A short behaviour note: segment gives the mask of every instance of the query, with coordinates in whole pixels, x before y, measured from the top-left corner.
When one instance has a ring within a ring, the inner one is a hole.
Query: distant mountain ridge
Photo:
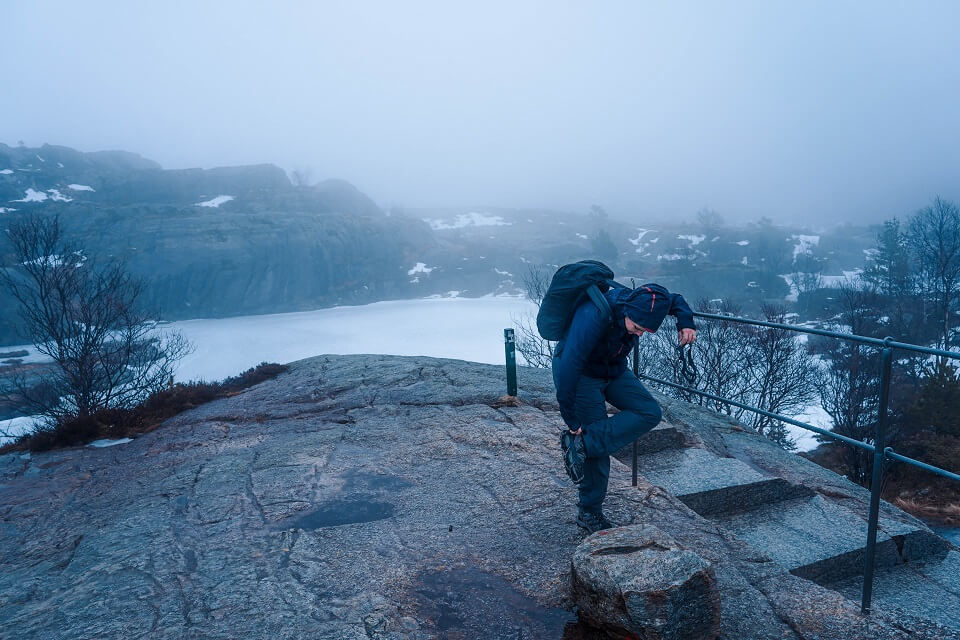
[[[32,148],[0,146],[0,220],[7,221],[32,211],[59,214],[65,227],[95,253],[123,256],[134,273],[147,277],[150,283],[144,302],[160,310],[165,320],[311,309],[336,304],[359,303],[413,295],[407,272],[433,241],[429,227],[421,221],[387,216],[373,201],[345,180],[328,180],[313,186],[293,186],[282,169],[273,165],[167,170],[136,154],[119,151],[86,153],[54,145]],[[0,316],[0,344],[17,343],[14,312]],[[0,297],[4,309],[15,309],[15,301]],[[3,256],[3,266],[9,266],[10,256]]]
[[[169,320],[305,310],[341,304],[361,304],[379,300],[433,296],[479,296],[494,293],[518,294],[530,266],[539,265],[551,273],[555,266],[585,258],[605,259],[623,280],[656,281],[685,294],[691,302],[699,298],[736,300],[749,312],[764,302],[790,303],[797,298],[788,275],[813,262],[835,281],[860,267],[875,238],[872,229],[850,227],[817,235],[808,229],[777,226],[765,221],[739,228],[674,221],[631,223],[606,217],[545,210],[480,207],[381,210],[374,201],[347,181],[330,179],[311,186],[293,185],[282,168],[270,164],[202,169],[163,170],[158,163],[127,151],[82,152],[64,146],[12,147],[0,143],[0,225],[32,211],[60,214],[63,223],[94,253],[123,256],[133,272],[149,279],[145,300]],[[0,344],[17,344],[15,304],[0,292],[0,305],[11,312],[0,314]],[[11,256],[0,255],[0,267],[10,267]]]

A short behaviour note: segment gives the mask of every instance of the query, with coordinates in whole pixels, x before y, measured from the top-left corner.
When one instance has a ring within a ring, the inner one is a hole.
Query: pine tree
[[[900,221],[896,218],[884,222],[884,228],[877,236],[877,246],[871,259],[871,263],[861,275],[862,279],[869,283],[887,298],[895,298],[909,293],[912,287],[908,244],[906,236],[900,229]]]

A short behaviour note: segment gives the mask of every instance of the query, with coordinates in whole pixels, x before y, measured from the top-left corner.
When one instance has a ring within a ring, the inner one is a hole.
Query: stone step
[[[941,556],[920,561],[879,568],[875,574],[872,601],[872,607],[879,610],[898,611],[926,618],[955,629],[960,629],[960,551],[954,549]],[[862,591],[862,575],[825,585],[853,600],[860,602]]]
[[[642,436],[638,440],[638,456],[648,455],[669,449],[681,448],[685,446],[685,439],[682,433],[674,427],[666,424],[657,427]],[[628,465],[632,465],[632,444],[623,448],[614,454],[614,457]]]
[[[754,510],[713,516],[714,521],[795,575],[824,585],[862,574],[864,563],[864,548],[866,544],[867,522],[858,515],[816,494],[813,498],[803,498],[763,505]],[[944,553],[950,544],[928,531],[911,525],[881,517],[877,536],[876,567],[887,567]]]
[[[774,502],[812,496],[815,492],[801,485],[793,485],[783,479],[764,476],[737,459],[720,457],[707,450],[698,448],[683,448],[666,450],[638,457],[638,473],[651,483],[665,488],[699,514],[705,516],[749,510]],[[630,466],[631,462],[629,455],[624,462]]]

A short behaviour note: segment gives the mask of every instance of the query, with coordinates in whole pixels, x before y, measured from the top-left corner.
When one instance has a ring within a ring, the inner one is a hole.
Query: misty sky
[[[151,2],[2,1],[0,50],[5,90],[0,106],[0,143],[64,144],[83,151],[126,148],[173,168],[263,163],[311,170],[313,178],[344,177],[383,205],[547,207],[578,211],[598,202],[617,217],[636,220],[691,219],[699,208],[709,206],[734,222],[765,216],[822,225],[840,221],[865,222],[909,214],[938,194],[960,200],[960,2],[491,2]]]

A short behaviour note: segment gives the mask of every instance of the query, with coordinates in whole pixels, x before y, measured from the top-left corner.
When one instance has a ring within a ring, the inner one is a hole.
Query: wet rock
[[[642,638],[646,640],[706,640],[716,638],[720,632],[720,601],[716,576],[712,564],[692,551],[682,548],[672,539],[656,527],[648,525],[634,525],[599,532],[588,537],[577,547],[572,560],[572,580],[573,596],[579,607],[579,615],[616,638]]]
[[[518,403],[504,404],[504,367],[431,358],[362,355],[314,357],[292,363],[288,372],[233,396],[196,407],[122,446],[0,456],[0,636],[26,640],[107,638],[315,638],[325,640],[424,640],[440,638],[607,640],[576,618],[571,582],[571,558],[584,536],[575,523],[577,490],[564,473],[556,437],[560,420],[549,370],[521,369]],[[861,615],[858,602],[795,575],[641,476],[633,488],[628,467],[613,459],[605,513],[618,524],[655,527],[663,536],[646,535],[668,549],[693,552],[714,569],[719,596],[723,640],[923,640],[958,638],[953,632],[876,608],[869,618]],[[799,457],[763,450],[763,437],[739,432],[735,442],[700,409],[688,409],[694,424],[671,422],[691,442],[749,453],[752,467],[772,463],[791,472],[790,483],[814,476]],[[618,556],[642,556],[640,535],[619,541],[610,533],[590,539],[604,549],[592,563],[613,568]]]

